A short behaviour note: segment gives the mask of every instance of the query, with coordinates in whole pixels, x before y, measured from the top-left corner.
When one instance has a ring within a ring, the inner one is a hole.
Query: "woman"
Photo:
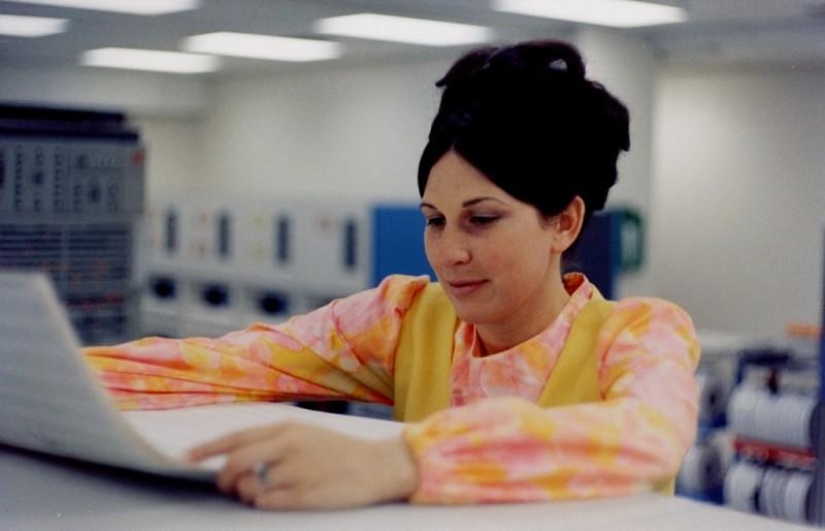
[[[227,453],[227,462],[217,480],[221,489],[261,508],[333,508],[404,499],[422,503],[467,503],[540,500],[617,495],[653,489],[667,491],[695,434],[697,388],[692,376],[700,354],[691,321],[682,310],[663,300],[636,298],[608,303],[582,274],[562,275],[562,257],[571,250],[589,217],[603,206],[616,177],[617,156],[629,147],[627,109],[600,85],[587,79],[579,52],[562,42],[542,41],[474,51],[458,61],[438,84],[445,91],[418,169],[426,252],[440,283],[421,277],[390,276],[376,288],[338,301],[279,326],[259,324],[214,340],[149,338],[122,345],[87,349],[88,358],[122,408],[170,407],[239,400],[277,400],[343,398],[393,404],[396,418],[410,423],[398,439],[376,442],[355,439],[314,427],[292,424],[248,429],[194,449],[193,460]]]

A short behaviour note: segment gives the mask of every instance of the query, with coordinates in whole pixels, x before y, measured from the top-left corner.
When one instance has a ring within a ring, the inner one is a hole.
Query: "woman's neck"
[[[570,295],[567,291],[560,275],[556,275],[555,280],[551,283],[548,296],[537,306],[526,304],[522,306],[523,310],[513,314],[505,321],[494,323],[476,325],[482,355],[494,354],[514,347],[534,337],[550,326],[554,322],[570,299]],[[536,306],[543,309],[537,311]]]

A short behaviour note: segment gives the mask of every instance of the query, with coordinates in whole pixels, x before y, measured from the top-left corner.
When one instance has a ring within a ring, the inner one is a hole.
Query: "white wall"
[[[149,203],[161,200],[170,194],[179,195],[206,188],[208,183],[206,177],[207,173],[203,150],[203,119],[195,116],[138,116],[130,121],[140,132],[147,154],[146,170],[147,182],[146,196]]]
[[[435,111],[439,94],[433,84],[447,67],[446,63],[412,62],[407,64],[349,69],[331,68],[308,69],[270,78],[230,80],[216,86],[205,130],[204,152],[207,156],[210,183],[214,190],[330,197],[360,197],[417,201],[416,175],[418,158],[426,142],[430,121]]]
[[[630,131],[632,148],[619,159],[619,180],[609,194],[608,206],[629,206],[640,212],[649,227],[651,204],[651,146],[655,85],[659,64],[652,51],[644,41],[616,32],[588,29],[579,33],[576,42],[586,60],[587,75],[592,79],[599,81],[628,107],[631,118]],[[649,295],[657,292],[648,263],[644,263],[639,271],[623,275],[618,285],[617,295],[621,297],[632,295]]]
[[[777,336],[789,321],[818,323],[821,319],[823,243],[825,223],[825,69],[767,68],[755,69],[665,69],[660,76],[655,132],[654,228],[651,266],[660,294],[683,304],[699,326],[759,336]]]
[[[207,93],[204,83],[197,77],[85,67],[23,67],[3,65],[0,60],[0,100],[7,102],[125,111],[133,115],[172,116],[192,116],[203,112]]]

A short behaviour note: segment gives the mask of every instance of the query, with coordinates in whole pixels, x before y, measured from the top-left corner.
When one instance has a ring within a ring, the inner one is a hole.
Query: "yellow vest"
[[[394,415],[397,420],[408,422],[419,421],[440,410],[448,408],[450,404],[450,383],[454,338],[459,321],[454,309],[439,285],[432,282],[421,292],[406,314],[398,345],[394,377]],[[576,318],[554,368],[538,400],[538,405],[545,408],[580,403],[597,402],[602,399],[598,386],[598,360],[594,354],[599,331],[615,305],[596,292]],[[674,482],[672,478],[655,489],[664,493],[672,493]]]

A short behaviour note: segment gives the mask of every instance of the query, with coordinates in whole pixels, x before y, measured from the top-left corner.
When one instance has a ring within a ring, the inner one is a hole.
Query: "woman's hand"
[[[270,509],[327,509],[358,506],[407,499],[416,489],[418,481],[415,463],[402,437],[379,441],[353,438],[323,428],[297,423],[285,423],[240,431],[197,447],[189,453],[191,460],[199,461],[215,455],[226,454],[227,460],[217,477],[217,485],[224,492],[236,495],[245,502],[259,508]]]

